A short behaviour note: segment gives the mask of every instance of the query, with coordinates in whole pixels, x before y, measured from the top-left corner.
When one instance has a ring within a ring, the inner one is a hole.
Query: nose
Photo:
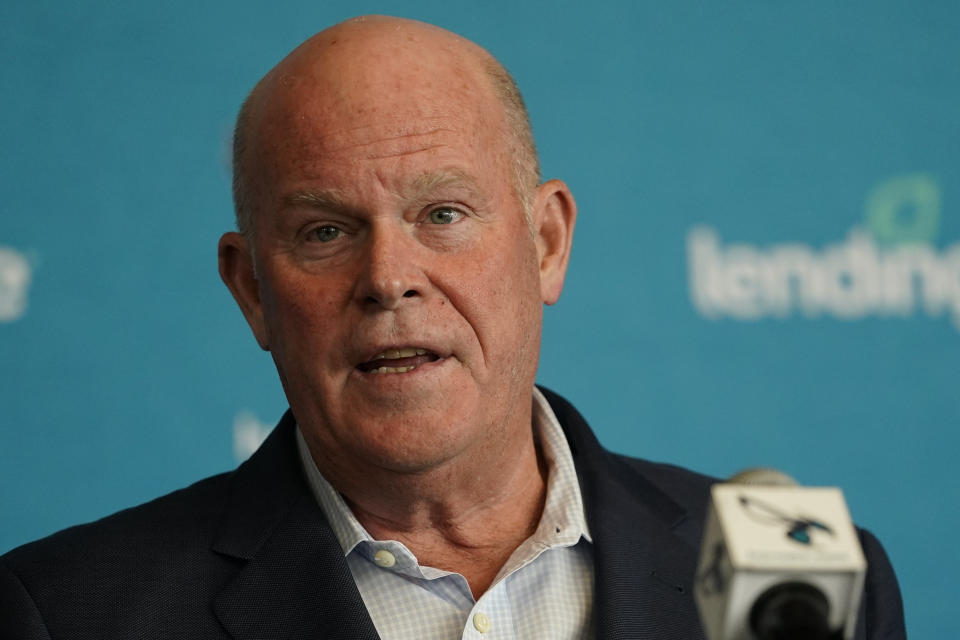
[[[358,279],[356,297],[363,306],[395,310],[406,300],[422,297],[425,287],[425,277],[418,261],[417,243],[400,229],[388,228],[374,228],[369,235],[364,267]]]

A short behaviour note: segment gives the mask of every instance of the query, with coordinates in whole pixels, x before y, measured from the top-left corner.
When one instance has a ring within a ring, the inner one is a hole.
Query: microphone
[[[708,640],[848,640],[852,638],[867,565],[841,491],[831,487],[801,487],[787,475],[773,469],[748,469],[733,476],[729,481],[713,485],[694,589],[694,595]]]

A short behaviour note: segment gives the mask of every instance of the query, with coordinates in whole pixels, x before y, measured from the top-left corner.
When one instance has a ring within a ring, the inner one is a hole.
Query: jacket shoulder
[[[39,604],[75,597],[95,584],[98,588],[117,589],[120,599],[133,574],[148,579],[152,576],[169,575],[170,570],[190,573],[203,565],[201,558],[210,558],[209,550],[230,483],[231,473],[211,477],[143,504],[123,510],[93,522],[71,527],[16,548],[0,557],[0,566],[18,581],[23,589]]]
[[[236,563],[210,550],[230,488],[232,473],[214,476],[141,505],[124,510],[91,523],[75,526],[11,550],[0,558],[0,637],[46,638],[53,637],[91,638],[106,637],[130,637],[134,629],[144,637],[156,637],[156,630],[193,627],[210,630],[208,637],[216,637],[207,608],[210,594],[231,579],[237,571]]]
[[[642,475],[669,495],[688,496],[707,496],[712,485],[722,480],[677,465],[612,453],[613,457]]]
[[[53,560],[59,563],[66,561],[95,561],[98,553],[116,553],[124,549],[160,547],[196,542],[197,537],[208,538],[216,524],[228,490],[232,473],[223,473],[205,479],[140,505],[128,508],[92,522],[73,526],[16,548],[1,556],[0,560],[11,567],[33,566],[46,560]]]

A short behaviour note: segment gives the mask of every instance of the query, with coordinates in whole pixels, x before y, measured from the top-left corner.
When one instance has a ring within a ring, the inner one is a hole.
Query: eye
[[[310,230],[307,235],[307,240],[324,243],[329,242],[341,236],[343,231],[337,227],[332,225],[321,225]]]
[[[451,207],[439,207],[430,211],[428,215],[429,219],[432,224],[445,225],[453,224],[463,218],[463,213]]]

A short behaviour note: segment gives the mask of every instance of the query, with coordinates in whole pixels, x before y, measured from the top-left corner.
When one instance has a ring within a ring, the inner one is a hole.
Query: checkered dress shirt
[[[339,541],[361,595],[382,640],[441,640],[458,638],[476,640],[540,640],[589,639],[593,637],[593,551],[576,474],[568,444],[552,410],[538,389],[534,389],[533,423],[548,470],[547,496],[539,525],[533,535],[515,550],[485,593],[476,601],[465,578],[460,574],[420,565],[412,552],[397,540],[374,540],[355,517],[343,499],[320,474],[298,429],[297,438],[299,453],[312,490]]]

